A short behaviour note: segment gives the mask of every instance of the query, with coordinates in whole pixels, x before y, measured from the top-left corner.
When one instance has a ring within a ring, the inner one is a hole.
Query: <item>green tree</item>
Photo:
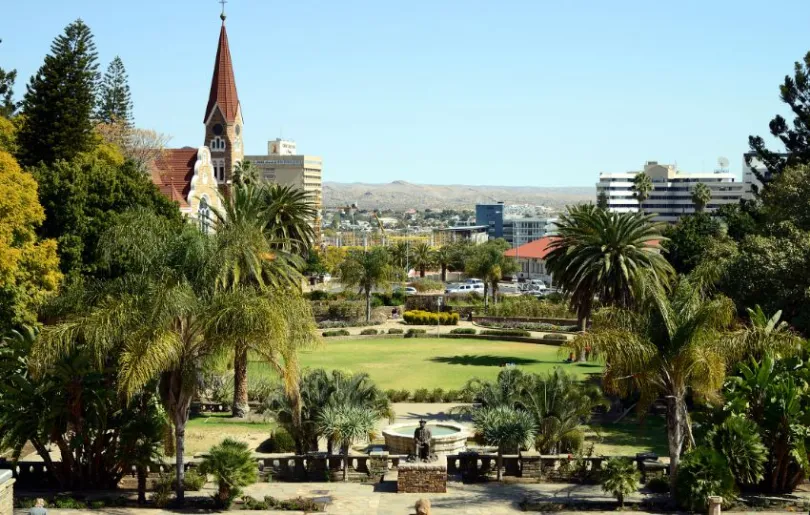
[[[238,161],[234,167],[233,179],[233,183],[238,186],[244,186],[248,184],[252,184],[254,185],[258,184],[258,172],[252,165],[251,161],[247,160],[243,161]]]
[[[767,187],[770,181],[775,179],[787,168],[810,162],[810,112],[810,80],[807,75],[810,71],[810,52],[807,52],[802,62],[795,62],[793,76],[786,75],[784,81],[780,86],[780,98],[790,109],[794,116],[792,123],[788,123],[782,115],[777,115],[771,120],[769,127],[771,135],[780,141],[784,148],[784,152],[772,151],[767,148],[764,140],[759,136],[749,136],[749,145],[752,152],[764,165],[766,169],[765,174],[753,167],[754,173],[762,184]]]
[[[377,415],[373,410],[357,406],[327,405],[321,412],[318,420],[320,431],[327,439],[338,442],[343,450],[343,480],[347,482],[347,474],[350,448],[353,443],[360,441],[370,441],[375,438],[376,432]]]
[[[529,448],[535,436],[536,430],[534,419],[527,413],[507,406],[501,406],[490,408],[484,408],[476,411],[473,415],[473,422],[477,432],[487,445],[497,445],[497,480],[500,481],[502,476],[502,469],[503,453],[515,453]]]
[[[634,462],[626,458],[612,458],[607,461],[603,471],[602,490],[616,497],[619,504],[619,508],[624,508],[624,501],[625,497],[637,491],[640,479],[640,474]]]
[[[272,184],[262,189],[268,222],[267,226],[270,237],[284,250],[298,254],[303,255],[311,251],[315,242],[314,224],[319,216],[311,194],[303,190],[289,186]]]
[[[570,206],[557,222],[558,238],[553,241],[546,262],[546,266],[562,289],[571,296],[571,306],[577,313],[580,327],[583,331],[587,326],[595,298],[602,304],[629,307],[635,302],[635,292],[642,281],[651,281],[663,285],[668,284],[673,273],[672,267],[661,254],[659,242],[665,239],[661,234],[662,226],[652,223],[652,217],[638,213],[612,213],[601,210],[592,205]]]
[[[120,57],[116,56],[109,65],[100,85],[98,107],[96,113],[96,121],[107,124],[120,123],[126,127],[131,128],[133,124],[133,105],[126,70]]]
[[[710,188],[705,183],[697,183],[691,193],[691,198],[697,213],[703,213],[706,207],[712,199],[712,193]]]
[[[410,265],[412,260],[412,248],[409,241],[399,241],[390,248],[390,253],[393,267],[394,266],[401,269],[404,269]]]
[[[9,118],[14,115],[17,106],[13,99],[13,89],[16,79],[17,72],[14,70],[6,71],[0,67],[0,117]]]
[[[433,251],[427,242],[424,242],[417,244],[413,247],[412,260],[411,265],[419,271],[420,277],[424,278],[427,268],[433,265]]]
[[[666,258],[677,273],[684,274],[690,272],[701,263],[705,253],[713,241],[725,239],[721,224],[707,213],[698,213],[681,217],[677,224],[668,226],[664,229],[664,234],[667,238],[662,245],[666,250]]]
[[[810,196],[810,165],[801,165],[784,169],[777,178],[772,179],[765,190],[759,195],[762,202],[761,214],[767,227],[782,224],[788,224],[804,231],[810,231],[810,207],[806,201]]]
[[[49,165],[61,159],[70,161],[81,153],[91,150],[94,144],[92,117],[96,103],[96,88],[98,79],[96,46],[89,28],[82,20],[77,20],[66,27],[64,33],[56,38],[51,47],[51,53],[45,57],[45,62],[31,79],[22,103],[22,112],[26,119],[19,132],[20,161],[25,167],[43,163]]]
[[[489,241],[474,248],[465,268],[468,275],[481,278],[484,283],[484,304],[488,306],[488,293],[491,292],[493,303],[497,302],[497,296],[498,284],[504,275],[511,275],[519,269],[515,259],[505,257],[504,253],[509,247],[505,240],[498,239]]]
[[[747,236],[757,233],[759,229],[758,223],[754,216],[755,214],[759,216],[759,210],[751,201],[742,201],[738,204],[722,204],[713,214],[726,225],[728,236],[735,241],[740,241]]]
[[[607,193],[603,190],[600,190],[597,196],[597,207],[606,211],[609,207],[609,201]]]
[[[433,262],[439,266],[441,270],[441,281],[446,283],[446,276],[448,268],[453,264],[453,251],[452,247],[448,245],[445,245],[435,250],[433,256]]]
[[[201,464],[201,473],[213,475],[218,485],[218,489],[215,499],[217,506],[226,508],[230,506],[233,500],[241,494],[241,487],[247,486],[256,482],[258,478],[258,468],[247,443],[227,438],[219,444],[211,448],[209,452],[204,458]]]
[[[634,193],[634,197],[638,200],[640,207],[640,211],[643,211],[643,204],[649,197],[654,188],[651,178],[646,173],[642,172],[637,174],[633,179],[633,185],[631,188]]]
[[[345,259],[339,266],[337,274],[342,284],[347,288],[357,287],[365,296],[366,304],[366,322],[371,321],[371,294],[374,288],[387,285],[395,276],[394,270],[390,263],[391,258],[386,249],[381,247],[375,247],[367,251],[351,250],[347,255]]]

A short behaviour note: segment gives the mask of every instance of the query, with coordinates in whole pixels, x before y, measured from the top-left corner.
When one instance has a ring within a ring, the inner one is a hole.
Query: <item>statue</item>
[[[426,421],[420,419],[419,426],[414,433],[414,443],[415,449],[414,454],[415,458],[424,462],[427,462],[431,460],[431,441],[432,435],[430,430],[426,426]]]

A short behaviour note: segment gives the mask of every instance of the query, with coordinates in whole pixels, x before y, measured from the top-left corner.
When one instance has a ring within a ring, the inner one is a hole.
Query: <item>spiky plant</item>
[[[201,465],[201,473],[214,476],[218,489],[215,500],[219,507],[229,507],[234,499],[241,494],[241,488],[257,482],[258,468],[247,443],[238,441],[228,438],[210,449],[209,453],[205,456]]]
[[[326,438],[339,443],[343,454],[343,480],[347,481],[348,466],[350,449],[353,443],[363,441],[371,441],[376,435],[376,424],[379,417],[373,410],[362,406],[328,405],[322,411],[319,416],[319,425],[321,434]]]
[[[529,413],[505,405],[492,408],[484,408],[476,411],[473,415],[473,422],[476,430],[481,436],[486,444],[497,446],[497,478],[500,482],[502,475],[503,453],[516,453],[522,450],[528,449],[531,445],[536,433],[535,421]]]
[[[634,462],[626,458],[612,458],[606,462],[602,475],[602,490],[616,497],[620,508],[624,508],[624,503],[625,497],[637,491],[640,478],[640,474]]]

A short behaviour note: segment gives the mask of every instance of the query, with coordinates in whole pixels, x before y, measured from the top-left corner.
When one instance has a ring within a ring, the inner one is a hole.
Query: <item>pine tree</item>
[[[16,105],[13,101],[13,88],[16,78],[16,70],[12,70],[7,72],[2,68],[0,68],[0,116],[10,118],[16,110]]]
[[[767,149],[763,138],[756,136],[749,136],[749,145],[756,158],[762,162],[766,168],[765,174],[756,169],[752,170],[762,184],[766,185],[787,168],[802,164],[810,163],[810,51],[805,56],[803,62],[796,62],[794,66],[794,76],[786,75],[783,83],[780,87],[780,99],[788,105],[795,116],[791,125],[780,115],[775,116],[769,124],[770,132],[773,136],[781,141],[785,148],[785,153],[775,152]]]
[[[70,160],[93,147],[93,128],[92,117],[95,106],[98,77],[97,53],[92,34],[88,26],[80,18],[66,27],[64,33],[56,38],[51,47],[51,53],[45,57],[44,63],[30,81],[22,105],[25,122],[21,128],[18,136],[21,165],[30,166],[39,163],[51,164],[60,159]]]
[[[132,115],[133,108],[127,74],[123,62],[117,55],[110,64],[101,84],[100,89],[98,110],[96,115],[97,121],[109,124],[120,123],[130,128],[133,124]]]

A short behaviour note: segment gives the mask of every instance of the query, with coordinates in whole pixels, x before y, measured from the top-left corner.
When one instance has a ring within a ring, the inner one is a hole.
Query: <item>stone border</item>
[[[431,450],[438,455],[445,455],[458,452],[459,447],[458,443],[463,441],[463,448],[466,448],[466,442],[472,435],[466,427],[458,423],[447,421],[440,422],[428,422],[426,426],[430,427],[443,426],[452,428],[457,430],[457,432],[449,435],[432,435],[433,448]],[[396,431],[397,429],[411,426],[418,425],[418,421],[413,422],[406,422],[389,425],[383,429],[382,434],[388,446],[389,441],[400,440],[406,440],[411,443],[413,437]],[[399,452],[397,448],[393,450]]]

